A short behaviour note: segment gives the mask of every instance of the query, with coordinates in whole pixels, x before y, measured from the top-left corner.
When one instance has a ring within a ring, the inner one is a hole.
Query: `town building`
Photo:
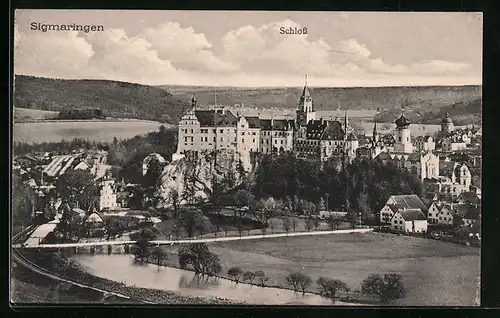
[[[427,219],[421,209],[416,209],[399,209],[393,216],[390,221],[391,227],[392,230],[405,233],[427,233]]]
[[[453,207],[451,205],[447,204],[443,204],[440,209],[439,213],[438,214],[438,223],[436,224],[443,225],[453,225],[454,221]]]
[[[379,213],[380,223],[390,223],[392,218],[396,212],[400,210],[417,209],[421,210],[425,215],[428,211],[428,208],[416,194],[409,195],[391,195],[384,206]]]
[[[99,211],[115,210],[117,208],[116,187],[115,180],[111,178],[109,174],[107,174],[101,178],[96,180],[99,187],[98,208]]]

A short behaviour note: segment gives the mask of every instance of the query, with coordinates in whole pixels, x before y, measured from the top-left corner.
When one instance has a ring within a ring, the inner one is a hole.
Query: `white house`
[[[395,213],[400,209],[404,210],[409,209],[420,209],[425,215],[428,210],[426,206],[422,201],[415,193],[411,195],[394,195],[390,196],[386,203],[379,213],[380,223],[389,223]]]
[[[433,202],[430,206],[428,211],[427,218],[429,224],[438,224],[438,221],[439,213],[443,205],[437,202]]]
[[[105,175],[105,176],[97,180],[100,189],[98,201],[99,201],[99,211],[108,210],[113,210],[117,208],[116,191],[116,186],[115,182],[109,175]]]
[[[438,224],[445,225],[453,225],[453,221],[454,217],[452,207],[449,205],[443,205],[440,210],[438,214]]]
[[[396,231],[407,233],[427,233],[427,219],[424,214],[420,209],[408,209],[406,210],[398,210],[394,215],[391,220],[391,228]]]
[[[435,143],[432,137],[433,136],[418,136],[415,140],[415,145],[418,150],[421,151],[427,152],[428,151],[434,151],[435,149]]]
[[[86,220],[85,221],[86,224],[98,224],[103,223],[103,219],[102,218],[98,213],[94,212],[95,213],[90,214]]]

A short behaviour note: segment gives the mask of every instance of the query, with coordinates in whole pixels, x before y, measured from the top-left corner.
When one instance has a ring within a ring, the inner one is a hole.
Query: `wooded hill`
[[[189,100],[180,100],[165,90],[155,87],[123,82],[100,80],[72,80],[41,78],[29,76],[15,75],[14,107],[54,111],[60,111],[64,109],[101,109],[105,116],[117,118],[133,118],[159,121],[167,123],[177,124],[184,107],[188,105]]]
[[[302,89],[301,87],[275,88],[255,88],[180,86],[160,86],[156,87],[122,82],[102,80],[74,80],[52,79],[15,75],[14,106],[24,108],[57,111],[67,108],[100,108],[106,116],[118,118],[137,118],[177,124],[183,109],[188,106],[192,93],[196,94],[199,105],[213,104],[217,95],[217,104],[226,105],[244,104],[246,106],[264,109],[275,108],[294,109]],[[407,103],[406,109],[418,111],[413,119],[415,123],[436,123],[446,112],[450,113],[457,125],[470,124],[473,120],[477,123],[481,116],[481,86],[435,86],[431,87],[380,87],[358,88],[310,88],[316,111],[336,110],[339,106],[343,109],[360,110],[377,109],[381,112],[376,118],[382,122],[391,122],[399,115],[402,104]]]

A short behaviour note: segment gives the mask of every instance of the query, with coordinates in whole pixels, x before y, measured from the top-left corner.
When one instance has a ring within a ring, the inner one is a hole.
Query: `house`
[[[84,161],[80,161],[74,168],[74,170],[90,170],[91,166],[86,162]]]
[[[103,223],[103,219],[102,218],[97,212],[94,212],[88,216],[85,220],[85,224],[101,224]]]
[[[438,220],[437,224],[444,225],[453,225],[454,221],[454,216],[452,206],[448,204],[444,204],[441,208],[438,214]]]
[[[324,219],[326,219],[332,216],[340,218],[344,218],[347,216],[347,212],[331,211],[319,211],[319,215],[318,213],[319,218]]]
[[[99,187],[98,207],[99,211],[110,210],[114,210],[117,208],[116,187],[115,181],[111,177],[108,173],[104,176],[96,180]]]
[[[405,210],[399,210],[395,213],[391,219],[391,229],[401,232],[408,233],[427,233],[427,219],[424,214],[420,209],[407,209]]]
[[[480,217],[481,211],[480,205],[468,204],[453,204],[453,210],[455,217],[455,224],[462,224],[466,225],[471,226],[475,224],[479,221]]]
[[[432,137],[433,136],[418,136],[415,140],[415,144],[416,148],[420,151],[425,151],[423,152],[430,151],[434,151],[435,149],[435,143]]]
[[[476,192],[470,191],[466,191],[468,192],[463,192],[455,199],[454,203],[461,204],[469,204],[476,205],[480,204],[480,198]]]
[[[473,226],[461,225],[451,231],[454,238],[457,239],[469,241],[474,240],[481,240],[480,230],[480,226]]]
[[[443,204],[436,201],[435,201],[431,203],[428,210],[427,219],[429,224],[438,224],[438,220],[439,214],[441,210],[444,205]]]
[[[409,195],[394,195],[390,196],[386,203],[379,213],[380,223],[389,223],[395,213],[400,209],[404,210],[409,209],[420,209],[426,215],[428,211],[428,208],[416,194]]]

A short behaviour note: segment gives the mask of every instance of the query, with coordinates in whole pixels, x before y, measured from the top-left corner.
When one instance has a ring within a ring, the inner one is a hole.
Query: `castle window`
[[[277,140],[274,140],[274,143],[277,144]]]
[[[253,138],[253,143],[255,143],[255,138]]]
[[[191,133],[194,133],[193,129],[191,129]]]
[[[223,133],[225,131],[222,129],[220,129],[220,133]]]
[[[244,134],[245,136],[245,132],[241,132],[242,137]]]
[[[220,141],[223,142],[224,138],[223,140],[223,137],[220,137]]]
[[[200,139],[201,139],[201,142],[205,141],[204,140],[202,136]]]
[[[216,129],[213,129],[213,133],[216,133]]]
[[[244,139],[242,137],[241,142],[244,143]]]
[[[281,144],[283,144],[283,140],[281,140]]]
[[[216,137],[213,137],[213,141],[216,142]]]

